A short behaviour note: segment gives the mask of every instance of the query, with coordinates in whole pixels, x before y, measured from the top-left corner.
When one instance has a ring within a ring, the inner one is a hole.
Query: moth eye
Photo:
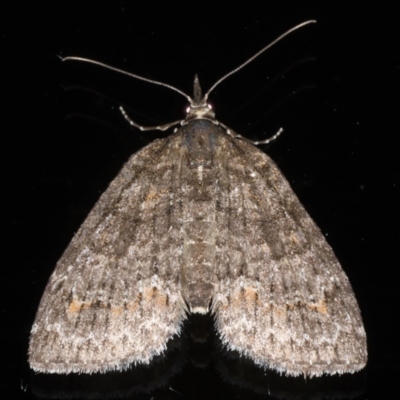
[[[207,104],[208,107],[211,111],[212,107],[210,104]]]
[[[190,109],[190,107],[187,107],[186,109],[186,113],[189,113]]]

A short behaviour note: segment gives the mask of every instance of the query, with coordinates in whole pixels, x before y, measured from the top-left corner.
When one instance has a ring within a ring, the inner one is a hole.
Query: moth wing
[[[29,353],[29,363],[34,370],[51,373],[90,372],[126,369],[130,363],[148,363],[153,356],[163,351],[168,340],[180,331],[180,325],[185,316],[185,306],[180,294],[179,281],[179,263],[181,250],[179,241],[178,210],[174,205],[175,184],[180,162],[177,150],[181,145],[177,134],[165,139],[155,141],[131,157],[100,198],[58,262],[44,292],[31,333]]]
[[[249,357],[259,365],[292,375],[318,376],[324,373],[331,374],[356,371],[364,367],[367,359],[366,337],[358,305],[348,279],[322,233],[304,209],[282,174],[270,158],[244,141],[237,141],[226,148],[228,163],[227,167],[221,166],[220,180],[229,182],[222,190],[227,194],[221,197],[221,209],[226,208],[217,217],[216,260],[218,281],[213,305],[217,329],[227,347]]]

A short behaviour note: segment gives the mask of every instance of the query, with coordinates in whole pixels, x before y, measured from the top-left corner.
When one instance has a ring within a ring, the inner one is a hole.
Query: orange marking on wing
[[[153,287],[154,288],[145,288],[143,293],[143,297],[144,301],[155,304],[154,305],[154,306],[162,308],[166,308],[167,301],[167,297],[166,295],[161,293],[157,288]]]
[[[105,302],[85,302],[74,300],[69,304],[67,311],[69,313],[77,313],[83,310],[87,310],[91,308],[104,309],[110,308],[111,313],[117,316],[122,314],[125,310],[131,312],[135,312],[139,305],[140,301],[140,296],[137,296],[137,298],[135,301],[126,303],[126,305],[117,305],[113,306]]]
[[[87,309],[91,307],[92,303],[90,302],[83,302],[75,300],[73,300],[70,304],[68,308],[68,312],[75,313],[80,311],[83,309]]]
[[[309,308],[312,309],[316,310],[318,312],[323,314],[327,314],[328,313],[326,301],[327,300],[323,299],[318,302],[319,303],[309,305]]]
[[[145,208],[149,207],[159,198],[167,193],[165,189],[163,190],[156,191],[153,189],[151,189],[148,193],[142,205]]]

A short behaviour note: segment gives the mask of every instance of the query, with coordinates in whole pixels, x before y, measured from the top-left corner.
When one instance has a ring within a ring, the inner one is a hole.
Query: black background
[[[400,243],[398,201],[399,170],[398,166],[400,43],[395,9],[376,1],[289,1],[231,4],[225,9],[219,4],[189,1],[174,7],[169,2],[140,4],[126,1],[84,2],[69,1],[47,5],[20,5],[2,12],[1,36],[3,103],[2,132],[6,207],[3,211],[6,241],[1,294],[2,369],[0,393],[17,398],[33,398],[26,354],[30,330],[41,295],[56,262],[102,192],[131,154],[163,134],[155,132],[143,133],[130,129],[119,113],[118,106],[123,103],[136,121],[150,125],[182,118],[187,103],[183,97],[167,89],[147,84],[92,65],[74,62],[62,63],[60,57],[71,55],[87,57],[173,85],[191,95],[194,74],[198,73],[204,89],[291,27],[310,18],[319,21],[292,34],[240,72],[220,85],[210,97],[219,120],[247,137],[263,139],[273,134],[282,126],[285,134],[264,150],[275,160],[312,217],[327,236],[352,284],[361,308],[368,338],[369,355],[363,399],[382,398],[394,394],[399,372],[399,304],[398,256]],[[189,382],[196,381],[209,398],[249,398],[222,382],[211,364],[199,373],[195,368],[174,378],[165,389],[157,391],[153,397],[175,399],[200,398]]]

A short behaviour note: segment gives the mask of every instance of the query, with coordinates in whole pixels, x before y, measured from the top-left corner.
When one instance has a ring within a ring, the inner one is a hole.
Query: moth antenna
[[[182,91],[175,87],[171,85],[158,81],[154,80],[132,73],[120,69],[98,61],[81,57],[69,56],[62,58],[62,61],[80,61],[89,63],[97,65],[119,73],[147,82],[157,85],[163,86],[175,91],[182,95],[192,104],[193,102],[192,98]]]
[[[268,49],[270,48],[292,32],[302,27],[311,23],[316,23],[316,20],[310,20],[302,23],[290,29],[281,35],[258,52],[236,68],[232,70],[219,79],[207,92],[204,96],[204,100],[206,101],[209,95],[219,84],[230,76],[237,72],[243,68]]]
[[[68,56],[61,59],[63,61],[78,61],[85,62],[100,66],[107,69],[150,83],[168,88],[175,91],[183,96],[188,100],[191,105],[193,105],[195,101],[188,95],[179,89],[171,85],[158,81],[147,78],[109,65],[95,60],[81,57],[72,56]],[[203,100],[206,101],[209,95],[219,84],[230,76],[237,72],[247,65],[264,52],[271,47],[288,35],[294,31],[302,27],[311,23],[316,23],[316,20],[310,20],[302,23],[290,29],[281,35],[250,58],[236,68],[226,74],[217,81],[208,91],[204,96]]]

